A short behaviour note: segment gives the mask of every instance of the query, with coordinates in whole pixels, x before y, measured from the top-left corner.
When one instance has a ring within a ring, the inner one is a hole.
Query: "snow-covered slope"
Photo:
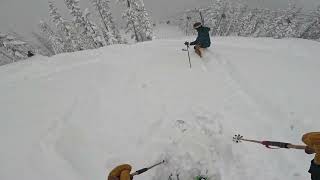
[[[310,178],[307,170],[312,156],[305,155],[302,151],[288,150],[271,150],[258,145],[245,143],[233,145],[232,136],[236,133],[240,133],[249,138],[277,140],[299,144],[303,132],[319,130],[320,124],[318,110],[320,103],[319,95],[320,89],[320,44],[315,42],[300,40],[281,40],[237,38],[214,38],[212,47],[205,52],[205,57],[201,60],[191,52],[192,70],[189,66],[186,52],[182,51],[184,41],[194,37],[187,37],[179,39],[160,40],[132,45],[117,45],[94,50],[58,55],[51,58],[36,56],[29,60],[0,67],[0,112],[1,116],[0,137],[0,180],[32,179],[37,180],[70,180],[105,179],[108,172],[115,166],[121,163],[130,163],[136,170],[166,158],[168,163],[135,178],[141,180],[160,180],[167,179],[170,173],[180,172],[181,179],[186,179],[200,170],[217,180],[243,180],[254,179],[258,180],[283,179],[298,180]]]

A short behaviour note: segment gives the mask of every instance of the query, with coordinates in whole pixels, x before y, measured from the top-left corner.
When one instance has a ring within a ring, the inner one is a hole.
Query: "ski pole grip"
[[[138,170],[134,173],[137,175],[141,174],[147,171],[148,169],[149,168],[145,168]]]
[[[280,142],[270,141],[262,141],[262,144],[266,146],[268,149],[270,145],[271,146],[282,148],[288,148],[286,149],[290,148],[287,146],[291,144],[289,143]]]

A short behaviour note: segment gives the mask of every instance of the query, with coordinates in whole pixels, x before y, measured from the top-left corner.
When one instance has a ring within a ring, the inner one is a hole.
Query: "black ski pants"
[[[314,160],[312,160],[311,163],[309,171],[308,171],[311,175],[311,180],[320,180],[320,165],[318,165],[314,163]]]

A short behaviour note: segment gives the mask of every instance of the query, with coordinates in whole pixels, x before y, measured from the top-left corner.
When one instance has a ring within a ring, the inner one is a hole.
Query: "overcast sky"
[[[42,19],[47,20],[49,19],[48,10],[48,5],[47,0],[0,0],[0,32],[6,32],[11,29],[15,31],[24,35],[29,33],[36,29],[37,23]],[[211,0],[144,0],[147,10],[150,11],[153,19],[156,20],[172,15],[185,9],[196,7],[204,7],[210,4]],[[253,7],[257,6],[269,8],[285,8],[287,4],[288,0],[247,0],[248,4]],[[320,0],[293,0],[300,5],[308,9],[320,4]],[[66,17],[68,17],[68,13],[64,4],[64,0],[54,0],[61,13]],[[117,19],[121,19],[120,16],[121,12],[119,8],[119,4],[113,3],[117,0],[110,0],[113,2],[111,6],[112,6],[115,18]],[[80,0],[81,7],[82,9],[89,8],[93,7],[89,4],[90,0]]]

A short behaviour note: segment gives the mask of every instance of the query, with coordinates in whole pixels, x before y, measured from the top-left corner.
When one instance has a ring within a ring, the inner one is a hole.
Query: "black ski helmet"
[[[196,22],[196,24],[195,22],[193,26],[194,28],[195,29],[196,29],[202,26],[202,23],[200,22]]]

